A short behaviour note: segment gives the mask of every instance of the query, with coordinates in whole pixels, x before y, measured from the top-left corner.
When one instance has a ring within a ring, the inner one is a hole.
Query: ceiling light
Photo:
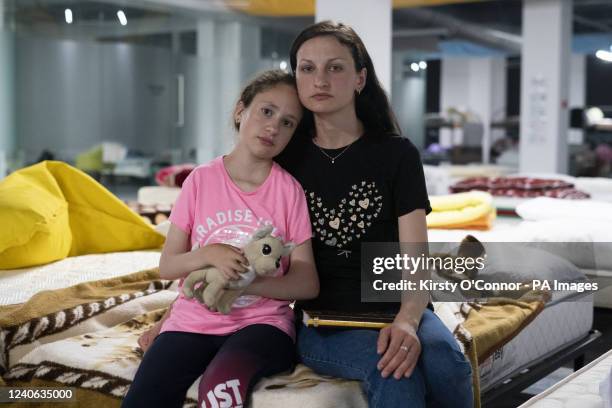
[[[610,51],[604,50],[598,50],[596,53],[596,57],[604,61],[608,62],[612,62],[612,45],[610,48]]]
[[[421,61],[417,64],[419,65],[420,69],[425,70],[427,67],[427,63],[425,61]]]
[[[65,20],[67,24],[72,24],[73,20],[73,14],[71,9],[67,8],[66,10],[65,8]]]
[[[122,26],[128,25],[127,24],[127,19],[125,13],[121,10],[120,9],[117,13],[117,16]]]
[[[281,70],[286,70],[287,68],[287,62],[283,60],[283,61],[280,62],[279,66]]]
[[[419,71],[419,64],[415,62],[411,63],[410,67],[412,71],[417,72]]]

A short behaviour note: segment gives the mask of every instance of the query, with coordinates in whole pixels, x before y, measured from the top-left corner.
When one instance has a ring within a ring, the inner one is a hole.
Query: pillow
[[[4,179],[0,184],[0,269],[10,269],[43,264],[65,258],[70,252],[72,241],[72,234],[69,223],[68,206],[56,181],[49,173],[41,173],[33,167],[29,167],[13,174]]]
[[[21,246],[19,257],[7,252],[5,247],[0,245],[0,269],[17,268],[41,264],[71,256],[99,253],[125,251],[160,247],[165,239],[119,199],[88,175],[62,162],[46,161],[18,171],[0,183],[0,197],[8,203],[0,205],[0,212],[4,221],[12,222],[10,229],[1,228],[0,233],[0,243],[11,242],[11,247]],[[38,213],[31,211],[15,211],[15,204],[11,204],[11,197],[21,197],[20,207],[28,205],[45,208],[43,223],[38,209]],[[46,239],[36,238],[32,225],[42,228],[42,224],[46,226]],[[63,229],[50,227],[58,218]]]
[[[523,220],[538,221],[553,219],[559,219],[563,220],[572,219],[577,219],[581,220],[588,219],[598,221],[612,221],[612,203],[592,200],[574,200],[558,199],[546,197],[539,197],[534,199],[525,201],[516,207],[516,212]]]
[[[572,263],[545,250],[529,247],[528,244],[506,243],[483,243],[487,255],[484,268],[479,272],[478,277],[489,282],[525,282],[533,280],[555,280],[568,282],[581,280],[585,280],[585,275]]]

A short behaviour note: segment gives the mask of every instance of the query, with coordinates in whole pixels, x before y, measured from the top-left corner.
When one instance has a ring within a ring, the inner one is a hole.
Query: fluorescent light
[[[117,16],[122,26],[128,25],[127,24],[127,19],[125,13],[121,10],[120,9],[117,13]]]
[[[67,24],[72,24],[73,20],[73,14],[71,9],[67,8],[66,10],[65,8],[65,20]]]
[[[417,72],[418,72],[420,68],[419,66],[420,65],[415,62],[411,63],[410,67],[412,71]]]
[[[427,67],[427,63],[424,61],[420,61],[418,64],[420,68],[421,69],[425,70]]]
[[[596,57],[604,61],[608,62],[612,62],[612,51],[600,50],[599,49],[596,53]]]
[[[280,62],[279,66],[281,70],[286,70],[287,66],[287,62],[283,60],[283,61]]]

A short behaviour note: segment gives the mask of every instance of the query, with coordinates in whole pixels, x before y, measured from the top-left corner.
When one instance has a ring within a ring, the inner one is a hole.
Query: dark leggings
[[[129,390],[122,403],[122,407],[182,407],[188,389],[199,376],[204,373],[199,385],[198,407],[214,408],[246,406],[246,399],[248,394],[259,379],[291,369],[294,362],[295,350],[293,341],[286,333],[270,325],[256,324],[244,328],[230,335],[220,336],[181,332],[165,332],[158,336],[144,356]]]

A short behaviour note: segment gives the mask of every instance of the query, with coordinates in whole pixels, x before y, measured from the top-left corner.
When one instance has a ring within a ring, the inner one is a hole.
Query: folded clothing
[[[458,229],[490,229],[496,216],[495,208],[492,203],[492,197],[489,193],[478,191],[469,192],[437,196],[430,196],[430,203],[433,211],[427,216],[427,224],[428,228]]]
[[[166,204],[143,204],[138,202],[132,201],[127,201],[126,203],[128,207],[141,216],[144,221],[149,224],[156,225],[160,224],[168,219],[172,209],[172,205]]]
[[[451,192],[455,193],[476,190],[489,192],[494,196],[521,197],[541,197],[539,196],[572,199],[581,199],[590,198],[589,194],[575,189],[573,184],[566,181],[553,179],[543,179],[527,177],[472,177],[458,182],[450,187]]]
[[[156,173],[155,178],[156,182],[161,186],[174,187],[182,187],[183,182],[191,172],[196,166],[196,164],[186,163],[187,164],[174,165],[162,168]]]

